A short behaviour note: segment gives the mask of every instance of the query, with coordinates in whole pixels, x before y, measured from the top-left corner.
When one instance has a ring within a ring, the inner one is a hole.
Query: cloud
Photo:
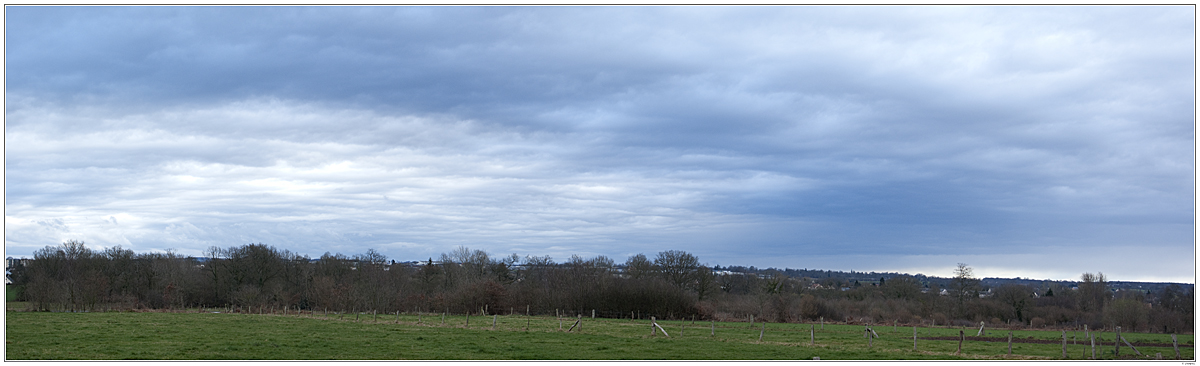
[[[1191,246],[1194,193],[1194,16],[1188,7],[728,7],[722,8],[362,7],[13,7],[9,12],[6,105],[6,251],[20,254],[70,237],[96,244],[199,252],[208,247],[262,242],[313,255],[379,249],[392,257],[433,256],[457,245],[534,255],[604,254],[619,259],[631,253],[672,249],[758,266],[785,255],[980,256],[1006,251],[1033,255],[1051,247],[1136,247],[1147,242],[1184,253]]]

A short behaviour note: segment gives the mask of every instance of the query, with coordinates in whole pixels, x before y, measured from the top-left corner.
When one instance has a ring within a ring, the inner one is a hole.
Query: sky
[[[609,257],[620,263],[637,254],[683,249],[710,265],[897,272],[949,277],[958,262],[971,265],[976,276],[1067,280],[1102,271],[1110,280],[1196,282],[1195,185],[1196,18],[1194,6],[1089,6],[305,7],[5,7],[5,256],[21,257],[68,240],[82,240],[90,247],[201,255],[209,248],[261,243],[316,258],[327,252],[353,255],[373,249],[397,261],[434,259],[461,246],[498,256]]]

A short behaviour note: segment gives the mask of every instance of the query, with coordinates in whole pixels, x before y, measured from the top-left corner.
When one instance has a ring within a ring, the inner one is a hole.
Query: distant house
[[[12,268],[18,265],[25,266],[29,266],[31,259],[23,258],[19,258],[7,257],[5,264],[5,284],[8,285],[13,283],[10,277],[11,275],[11,268]]]

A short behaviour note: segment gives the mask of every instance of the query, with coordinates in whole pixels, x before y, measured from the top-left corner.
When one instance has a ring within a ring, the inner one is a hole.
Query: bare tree
[[[1143,302],[1133,298],[1122,298],[1113,301],[1110,305],[1105,308],[1103,312],[1106,323],[1121,326],[1124,330],[1132,332],[1147,325],[1148,321],[1148,308]]]
[[[669,251],[659,252],[653,264],[659,269],[660,274],[667,282],[680,288],[684,288],[687,284],[691,282],[695,274],[696,270],[700,267],[698,259],[693,255],[683,251],[673,250],[667,250]]]
[[[625,272],[631,279],[638,279],[650,275],[654,272],[654,266],[652,262],[650,262],[644,254],[639,253],[639,254],[629,257],[625,264]]]
[[[954,272],[954,277],[951,282],[951,288],[956,301],[957,309],[960,315],[965,315],[965,303],[967,299],[978,298],[980,280],[974,277],[973,271],[971,267],[964,263],[958,263],[957,267]]]
[[[717,290],[716,277],[712,269],[706,266],[701,266],[696,270],[695,280],[693,284],[693,289],[697,294],[699,300],[704,300],[710,297]]]
[[[999,287],[995,290],[994,298],[1001,303],[1012,307],[1014,318],[1019,321],[1024,322],[1026,309],[1032,306],[1032,297],[1033,289],[1028,286],[1011,284],[1007,284]]]
[[[1079,308],[1085,311],[1098,311],[1102,310],[1109,299],[1109,294],[1107,288],[1106,279],[1103,273],[1097,271],[1097,274],[1087,273],[1082,274],[1080,283],[1078,284],[1079,292]]]
[[[895,277],[882,283],[880,287],[882,292],[886,297],[890,298],[907,300],[916,299],[920,294],[920,283],[914,278],[907,276]]]

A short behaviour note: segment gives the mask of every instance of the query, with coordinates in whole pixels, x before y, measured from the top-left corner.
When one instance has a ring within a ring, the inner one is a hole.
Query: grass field
[[[18,294],[18,289],[13,285],[6,285],[6,302],[13,302],[17,300]]]
[[[986,330],[992,337],[1006,337],[1000,342],[965,341],[961,355],[954,355],[959,341],[918,339],[918,351],[913,351],[913,327],[876,326],[879,337],[869,346],[862,326],[826,324],[824,331],[817,325],[815,346],[810,344],[810,324],[768,324],[764,333],[760,323],[716,323],[713,337],[710,322],[659,321],[671,336],[651,336],[649,320],[584,319],[582,331],[565,332],[575,319],[563,319],[561,332],[555,317],[498,316],[494,331],[491,316],[467,318],[463,316],[446,316],[443,326],[441,314],[395,316],[362,314],[357,322],[354,314],[257,315],[212,313],[193,310],[189,313],[134,312],[68,313],[6,312],[6,360],[61,359],[161,359],[310,360],[395,359],[462,360],[485,359],[563,360],[810,360],[817,356],[824,360],[999,359],[1062,359],[1061,331],[1014,331],[1014,338],[1051,344],[1013,343],[1013,356],[1007,356],[1007,330]],[[1135,343],[1166,343],[1166,347],[1138,346],[1144,357],[1136,357],[1128,347],[1122,346],[1121,359],[1151,359],[1160,351],[1165,359],[1175,358],[1169,335],[1124,333],[1125,339]],[[1072,332],[1067,332],[1068,359],[1085,359],[1091,353],[1080,331],[1078,344],[1072,344]],[[958,337],[959,328],[918,328],[918,338]],[[1179,335],[1180,349],[1184,359],[1193,359],[1193,335]],[[1113,359],[1112,333],[1104,332],[1104,348],[1096,347],[1099,358]],[[973,337],[977,329],[965,331]]]

